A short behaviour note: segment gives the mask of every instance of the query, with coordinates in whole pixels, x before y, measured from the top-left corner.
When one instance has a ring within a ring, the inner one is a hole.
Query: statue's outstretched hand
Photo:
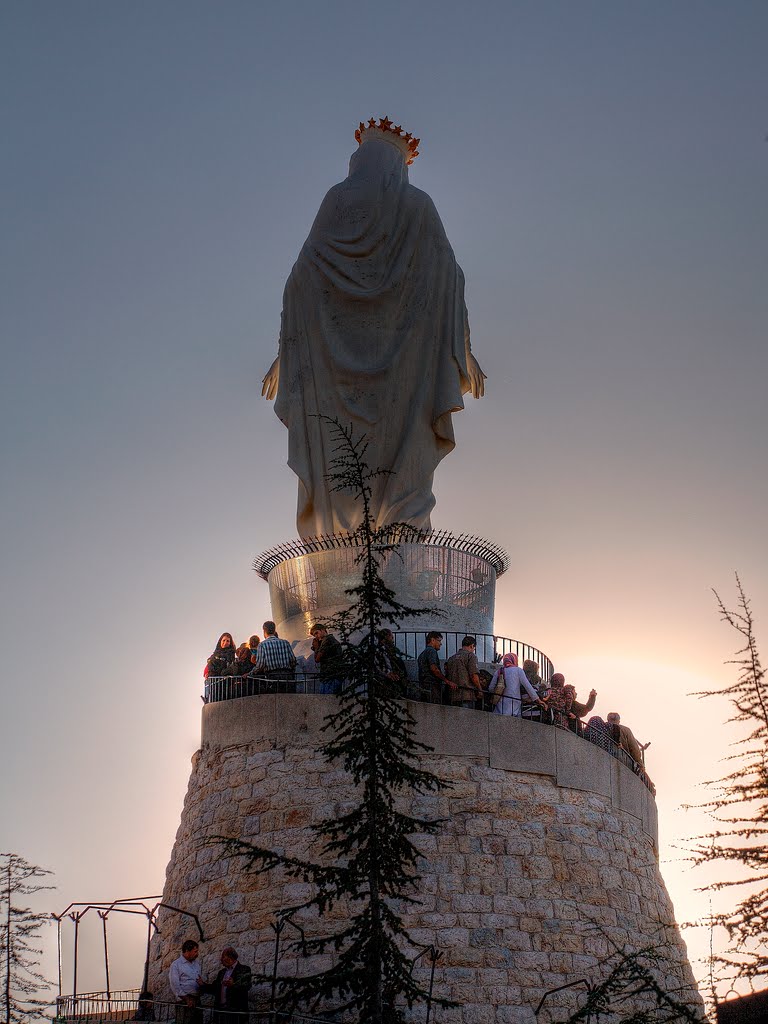
[[[472,353],[468,351],[467,356],[467,367],[471,392],[474,398],[481,398],[484,394],[484,382],[486,376]]]
[[[277,394],[279,379],[279,354],[273,362],[263,379],[262,386],[262,396],[269,400],[273,400]]]

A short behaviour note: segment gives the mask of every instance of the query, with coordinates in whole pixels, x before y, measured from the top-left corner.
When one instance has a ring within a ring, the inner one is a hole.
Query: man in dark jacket
[[[343,650],[338,640],[330,633],[325,625],[317,623],[311,627],[310,633],[313,638],[312,645],[315,661],[319,669],[320,679],[320,694],[333,694],[338,693],[343,684],[340,677],[341,661]]]
[[[252,984],[251,968],[239,963],[237,951],[231,947],[227,947],[222,950],[220,961],[222,966],[214,982],[201,987],[200,992],[214,995],[214,1020],[219,1024],[248,1024],[248,993]]]

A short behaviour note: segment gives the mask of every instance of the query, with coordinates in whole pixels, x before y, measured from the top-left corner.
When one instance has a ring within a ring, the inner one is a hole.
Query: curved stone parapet
[[[459,1001],[458,1009],[439,1009],[440,1024],[534,1024],[533,1010],[546,991],[585,977],[598,981],[610,944],[636,947],[651,944],[663,951],[663,983],[692,1005],[701,1005],[657,861],[657,821],[654,797],[632,771],[602,750],[563,730],[505,716],[425,704],[408,704],[415,721],[415,738],[435,748],[422,761],[453,786],[439,794],[415,795],[405,801],[414,815],[445,820],[439,834],[413,837],[423,856],[418,906],[406,909],[404,917],[415,939],[444,951],[435,978],[435,994]],[[276,872],[255,876],[205,842],[213,836],[244,838],[299,857],[317,858],[311,825],[347,811],[356,794],[344,770],[322,759],[320,729],[336,698],[285,694],[226,701],[203,708],[201,750],[194,756],[192,774],[166,882],[163,901],[198,913],[207,937],[202,952],[205,973],[212,974],[222,945],[235,944],[242,961],[267,974],[271,969],[274,935],[270,926],[276,912],[309,896],[309,888]],[[187,932],[178,916],[163,917],[152,945],[150,986],[156,995],[167,991],[166,972]],[[548,998],[552,1012],[570,1009],[581,997],[570,988]],[[310,966],[286,951],[279,971],[288,975]],[[254,989],[254,1007],[264,1006],[266,987]],[[329,957],[315,957],[312,969],[329,964]],[[302,921],[309,932],[318,929],[316,920]],[[413,1010],[412,1020],[423,1020],[423,1008]]]
[[[408,701],[409,710],[416,722],[414,739],[433,748],[434,756],[485,765],[489,769],[549,777],[556,786],[601,796],[615,810],[631,815],[656,851],[658,842],[657,808],[652,794],[635,773],[603,750],[564,729],[527,721],[516,717]],[[312,695],[264,695],[207,706],[203,709],[201,741],[202,749],[225,749],[234,745],[270,743],[279,750],[301,741],[320,743],[321,724],[334,705],[334,697]]]

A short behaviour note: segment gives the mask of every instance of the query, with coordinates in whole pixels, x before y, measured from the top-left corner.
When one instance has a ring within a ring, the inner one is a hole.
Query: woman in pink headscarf
[[[493,676],[488,688],[491,694],[497,694],[497,685],[503,677],[504,687],[494,708],[494,713],[520,717],[522,712],[522,694],[524,690],[534,702],[541,703],[536,691],[531,685],[522,669],[518,667],[517,655],[510,653],[503,656],[502,661]]]

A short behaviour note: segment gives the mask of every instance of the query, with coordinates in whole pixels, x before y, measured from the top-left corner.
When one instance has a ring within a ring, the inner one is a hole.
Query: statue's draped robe
[[[332,491],[327,478],[333,453],[332,431],[323,416],[335,418],[370,440],[366,460],[370,468],[391,471],[372,480],[372,512],[376,526],[402,521],[428,529],[434,501],[432,486],[435,466],[455,446],[451,413],[463,408],[462,395],[469,390],[465,342],[468,332],[463,277],[431,198],[408,183],[405,161],[395,145],[370,139],[351,157],[349,178],[329,190],[285,287],[281,327],[279,385],[275,410],[289,431],[289,464],[299,478],[297,525],[301,537],[353,529],[361,522],[362,506],[353,494]]]

